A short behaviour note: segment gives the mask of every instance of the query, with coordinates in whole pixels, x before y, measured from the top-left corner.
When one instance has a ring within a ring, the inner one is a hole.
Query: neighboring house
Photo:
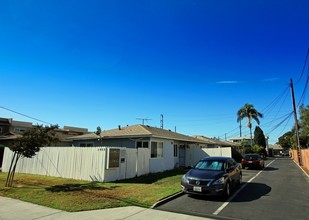
[[[12,119],[2,118],[0,118],[0,136],[2,136],[8,133],[9,133],[11,124],[12,123]]]
[[[204,141],[208,142],[207,147],[208,148],[212,148],[229,147],[235,147],[239,145],[236,143],[224,141],[211,138],[199,135],[194,135],[193,137],[197,138],[198,139],[204,140]]]
[[[269,144],[268,149],[268,155],[271,156],[276,156],[280,155],[280,154],[283,150],[284,149],[280,146],[282,145],[276,144]]]
[[[251,144],[251,138],[248,136],[245,136],[241,137],[234,137],[229,139],[230,142],[235,143],[236,143],[240,144],[244,142],[249,145]],[[252,137],[253,139],[255,138],[253,137]]]
[[[9,141],[21,136],[26,131],[34,127],[33,123],[29,122],[20,121],[16,121],[11,118],[0,118],[0,144],[4,145]],[[55,145],[60,146],[72,146],[72,142],[67,139],[69,137],[86,134],[89,134],[88,129],[84,128],[74,127],[69,126],[65,126],[62,128],[55,129],[56,135],[59,139],[59,142]]]
[[[19,137],[21,137],[24,132],[30,129],[34,126],[31,122],[17,121],[16,121],[11,118],[0,118],[0,168],[2,165],[4,150],[4,146],[6,146],[13,140]],[[76,136],[77,135],[81,135],[89,133],[87,129],[74,127],[64,126],[63,130],[62,128],[56,129],[56,135],[59,139],[59,142],[55,145],[58,146],[72,146],[72,141],[67,140],[68,137]]]
[[[242,137],[238,137],[230,138],[229,141],[233,143],[235,143],[242,144],[240,143],[244,142],[249,145],[251,145],[251,138],[248,136],[244,136]],[[266,146],[267,150],[268,148],[268,141],[269,137],[267,136],[265,136]],[[253,142],[254,140],[254,135],[252,138]]]
[[[90,134],[89,133],[88,129],[84,128],[75,127],[67,126],[62,127],[64,128],[55,129],[57,138],[58,136],[59,142],[54,145],[57,146],[72,146],[73,144],[73,142],[67,138],[71,137],[78,136],[86,134]]]
[[[0,143],[1,145],[5,145],[8,141],[15,139],[21,135],[24,130],[29,129],[29,123],[23,122],[15,121],[14,122],[12,118],[0,118]],[[30,122],[30,127],[32,127],[32,125]]]
[[[10,128],[12,123],[12,119],[2,118],[0,118],[0,169],[2,165],[4,151],[4,147],[7,142],[13,138],[14,138],[14,135],[10,133]]]
[[[11,118],[12,122],[10,127],[10,131],[14,133],[15,134],[21,134],[26,131],[32,128],[33,126],[34,125],[30,122],[18,121],[16,121],[12,119]]]

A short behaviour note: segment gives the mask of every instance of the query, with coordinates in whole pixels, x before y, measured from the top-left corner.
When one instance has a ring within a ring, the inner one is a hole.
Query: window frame
[[[94,143],[92,142],[80,142],[79,145],[79,147],[94,147]],[[81,146],[81,145],[85,145],[86,146]]]
[[[149,148],[149,141],[136,141],[136,145],[135,143],[136,148]],[[139,144],[137,143],[141,143],[140,147],[139,145],[138,147]]]
[[[164,146],[163,142],[160,142],[152,141],[150,145],[150,154],[152,155],[150,155],[152,159],[158,158],[156,159],[162,158],[164,157],[164,153],[163,152]]]

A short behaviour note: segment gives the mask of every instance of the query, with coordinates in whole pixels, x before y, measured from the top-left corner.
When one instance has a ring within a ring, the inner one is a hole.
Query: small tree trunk
[[[5,186],[6,187],[10,186],[9,185],[9,182],[12,171],[13,166],[15,159],[15,158],[17,154],[15,151],[11,161],[10,167],[8,172],[6,181]]]
[[[6,182],[6,187],[12,187],[14,177],[17,164],[18,161],[21,155],[19,153],[15,152],[14,151],[14,155],[12,159],[9,171]]]
[[[21,156],[21,154],[17,154],[17,155],[14,166],[12,171],[11,178],[9,183],[9,187],[12,187],[15,174],[15,172],[17,164],[18,161]]]

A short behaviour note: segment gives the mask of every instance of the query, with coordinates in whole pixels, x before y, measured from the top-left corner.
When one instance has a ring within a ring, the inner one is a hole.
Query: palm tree
[[[248,118],[247,126],[250,130],[250,133],[251,147],[253,146],[252,131],[252,119],[253,119],[257,122],[258,126],[260,123],[259,118],[262,118],[263,116],[261,113],[256,110],[252,104],[246,103],[242,108],[238,110],[237,115],[237,122],[241,122],[242,119],[247,118]]]

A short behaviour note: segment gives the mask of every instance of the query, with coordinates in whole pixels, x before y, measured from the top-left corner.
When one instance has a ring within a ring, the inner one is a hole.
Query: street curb
[[[178,192],[172,195],[162,199],[151,206],[150,208],[153,209],[170,201],[174,199],[179,197],[184,194],[181,190],[180,192]]]
[[[304,168],[300,166],[297,162],[293,160],[294,163],[302,170],[305,175],[309,178],[309,176],[307,172],[303,169]]]

